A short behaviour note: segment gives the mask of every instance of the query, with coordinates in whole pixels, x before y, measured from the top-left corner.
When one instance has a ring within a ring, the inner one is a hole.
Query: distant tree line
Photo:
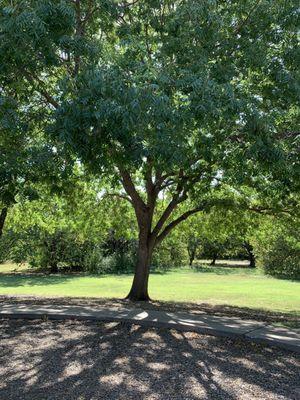
[[[0,240],[0,262],[11,261],[18,263],[27,263],[37,270],[52,273],[75,273],[82,272],[94,274],[121,274],[134,272],[138,244],[136,237],[137,228],[130,207],[118,197],[106,195],[105,188],[99,186],[99,182],[83,182],[75,181],[67,193],[54,194],[44,189],[40,189],[40,199],[26,201],[14,206],[8,218],[5,231]],[[299,227],[295,218],[289,215],[262,215],[238,209],[229,209],[225,207],[215,207],[208,212],[195,215],[172,232],[168,237],[155,251],[151,263],[151,270],[167,270],[176,267],[198,267],[204,258],[212,266],[219,260],[248,260],[248,268],[261,268],[268,274],[283,278],[299,279]]]

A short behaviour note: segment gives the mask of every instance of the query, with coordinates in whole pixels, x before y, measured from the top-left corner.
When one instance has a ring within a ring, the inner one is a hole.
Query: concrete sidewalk
[[[294,351],[300,353],[300,330],[293,330],[282,328],[277,328],[262,322],[241,320],[237,318],[214,316],[203,314],[196,315],[192,314],[177,312],[156,311],[128,308],[109,308],[90,306],[77,306],[37,305],[15,304],[2,304],[0,307],[0,318],[20,318],[33,319],[45,317],[49,319],[71,319],[126,322],[147,326],[172,328],[184,331],[191,331],[218,336],[233,337],[240,337],[251,341],[263,343]]]

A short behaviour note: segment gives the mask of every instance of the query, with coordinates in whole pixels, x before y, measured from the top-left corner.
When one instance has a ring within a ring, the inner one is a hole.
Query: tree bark
[[[210,264],[212,266],[214,266],[216,264],[217,256],[218,255],[214,255],[212,260]]]
[[[50,243],[49,244],[47,240],[45,243],[48,248],[49,245],[49,257],[50,261],[49,263],[50,269],[50,273],[55,274],[59,272],[58,269],[58,263],[56,251],[57,243],[57,238],[55,237],[53,237],[49,239]]]
[[[189,266],[192,267],[194,259],[195,259],[196,250],[194,249],[188,249],[189,259]]]
[[[5,208],[2,208],[0,215],[0,237],[2,236],[3,232],[3,230],[5,222],[7,215],[8,208],[7,207],[3,207]]]
[[[151,260],[153,249],[148,242],[140,239],[139,242],[138,249],[137,260],[134,277],[131,289],[127,297],[126,298],[132,301],[149,301],[150,299],[148,292],[148,282],[150,267]]]
[[[253,251],[249,252],[249,267],[251,268],[255,268],[256,266],[255,257],[253,253],[251,252]]]
[[[244,242],[244,247],[246,250],[248,254],[249,262],[249,266],[250,268],[254,268],[256,267],[256,263],[255,256],[253,252],[253,246],[248,242]]]

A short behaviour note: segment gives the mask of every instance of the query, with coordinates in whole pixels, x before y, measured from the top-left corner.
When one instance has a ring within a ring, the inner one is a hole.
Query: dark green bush
[[[31,246],[30,241],[27,240],[27,236],[22,233],[16,232],[10,229],[9,229],[1,236],[0,241],[0,263],[7,261],[12,261],[16,263],[21,263],[26,261],[28,256],[31,251]]]
[[[104,270],[108,273],[118,273],[116,274],[133,272],[135,267],[136,259],[137,242],[133,239],[127,239],[123,237],[117,237],[113,229],[109,234],[106,240],[102,245],[103,253],[103,266]]]
[[[259,264],[264,270],[266,274],[280,278],[300,280],[300,243],[293,237],[281,234],[270,240],[268,244],[265,243],[265,246],[257,250]]]
[[[0,264],[11,259],[11,254],[13,246],[15,239],[10,233],[10,232],[3,234],[0,238]]]
[[[110,238],[108,242],[103,243],[81,239],[76,233],[65,230],[57,230],[51,233],[40,228],[33,228],[21,234],[10,234],[14,239],[13,244],[10,248],[9,254],[3,250],[1,253],[4,260],[9,259],[17,263],[24,262],[28,262],[31,267],[49,271],[53,273],[61,272],[82,271],[95,274],[116,273],[123,273],[132,272],[135,264],[136,250],[136,242],[120,239],[116,243]],[[5,243],[9,240],[7,236]]]
[[[96,242],[79,238],[78,234],[67,230],[60,229],[53,232],[49,232],[39,227],[33,227],[21,233],[16,233],[12,231],[8,231],[0,240],[0,261],[10,260],[17,263],[28,262],[31,267],[48,271],[52,273],[63,272],[82,271],[93,274],[113,274],[132,273],[135,267],[137,254],[137,241],[133,239],[128,239],[121,237],[116,237],[114,232],[111,231],[104,242]],[[162,245],[155,249],[151,265],[151,270],[164,270],[184,264],[184,252],[176,242],[166,240]]]
[[[185,260],[186,256],[184,251],[182,247],[175,242],[166,240],[154,250],[151,265],[151,270],[166,270],[172,268],[178,267],[184,265]]]

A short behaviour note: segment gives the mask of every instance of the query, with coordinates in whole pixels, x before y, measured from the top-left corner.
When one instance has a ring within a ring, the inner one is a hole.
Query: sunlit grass
[[[153,299],[181,302],[201,302],[213,304],[224,304],[242,307],[261,308],[268,310],[287,312],[300,312],[300,282],[281,280],[265,276],[257,270],[242,268],[208,267],[193,269],[185,268],[173,270],[163,273],[153,273],[150,277],[150,294]],[[26,265],[16,269],[16,265],[7,265],[0,265],[0,294],[7,295],[61,296],[123,298],[129,290],[132,279],[132,275],[106,275],[102,276],[84,275],[38,275],[26,272]]]

